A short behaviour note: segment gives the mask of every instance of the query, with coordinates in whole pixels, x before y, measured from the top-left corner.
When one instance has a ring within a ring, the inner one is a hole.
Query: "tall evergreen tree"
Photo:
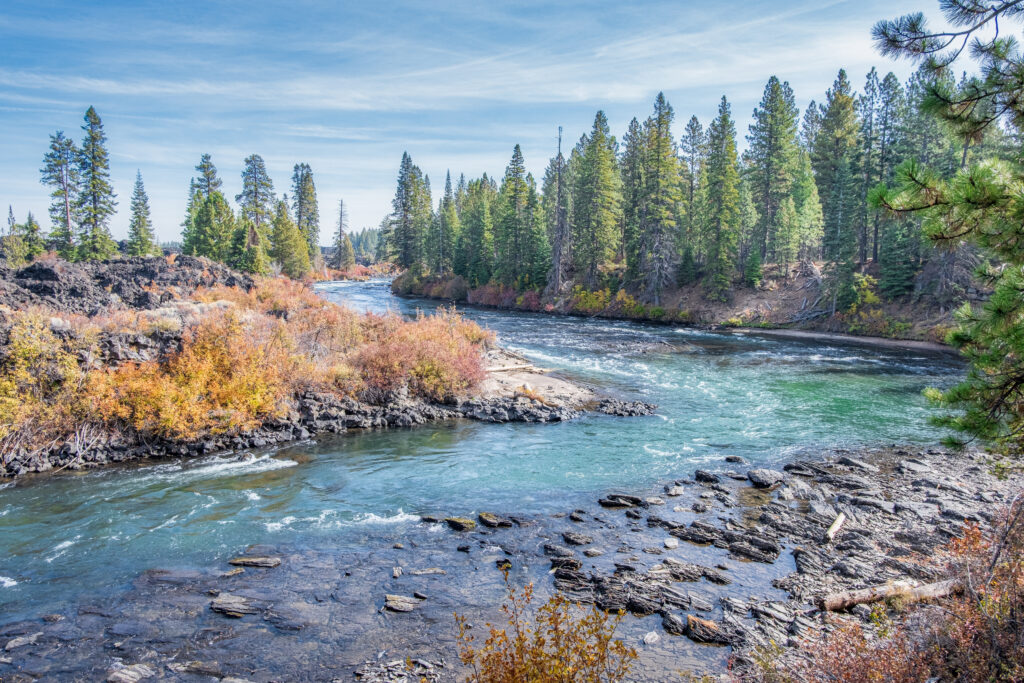
[[[707,137],[697,116],[691,116],[681,140],[680,151],[683,163],[683,171],[684,193],[683,197],[684,211],[684,221],[682,227],[683,242],[691,248],[691,255],[699,237],[699,218],[697,205],[702,164],[706,156],[707,146]]]
[[[848,150],[840,159],[830,185],[831,196],[828,206],[824,211],[825,251],[830,257],[831,262],[826,273],[825,285],[830,296],[833,314],[844,311],[856,302],[856,293],[854,276],[857,247],[857,232],[850,229],[851,216],[858,210],[861,202],[858,191],[860,184],[852,169],[851,158],[855,152]]]
[[[864,90],[856,99],[856,110],[859,121],[859,142],[857,160],[860,184],[856,191],[859,197],[866,198],[868,192],[878,181],[880,175],[879,158],[879,146],[877,124],[877,112],[879,108],[880,90],[880,81],[876,70],[873,66],[867,75]],[[865,263],[871,247],[871,223],[870,208],[866,201],[857,201],[855,215],[856,228],[858,239],[858,259],[861,264]]]
[[[645,163],[648,152],[646,135],[638,120],[634,117],[630,122],[623,140],[624,150],[620,164],[622,180],[623,234],[623,248],[626,264],[626,282],[634,282],[640,279],[643,248],[641,237],[646,219],[646,186],[646,174]]]
[[[239,215],[242,221],[248,220],[254,229],[263,235],[269,228],[271,220],[274,214],[275,198],[273,183],[267,172],[264,161],[261,156],[254,154],[245,159],[242,174],[242,191],[234,198],[239,204]],[[246,237],[241,243],[248,243],[252,241]],[[240,223],[239,228],[243,227]]]
[[[570,180],[567,173],[566,163],[561,148],[563,128],[559,127],[557,154],[550,162],[544,178],[543,201],[547,234],[549,239],[551,267],[547,279],[546,295],[553,296],[560,294],[564,284],[568,279],[569,271],[573,261],[571,252],[572,242],[572,230],[569,222],[568,191]]]
[[[444,195],[440,201],[437,214],[435,243],[433,247],[434,261],[431,269],[440,274],[447,274],[453,271],[455,259],[455,250],[461,228],[451,181],[450,171],[446,176]]]
[[[892,183],[896,166],[898,162],[898,149],[899,135],[906,112],[906,106],[903,88],[895,73],[889,72],[880,83],[876,119],[878,158],[878,171],[875,183]],[[881,210],[875,209],[872,212],[872,240],[873,248],[872,257],[875,263],[879,263],[879,252],[880,232],[893,222],[886,219]]]
[[[459,251],[465,255],[464,275],[472,287],[477,287],[490,281],[494,266],[493,227],[491,209],[494,194],[486,176],[469,182],[464,208],[464,218],[462,247]]]
[[[707,200],[705,217],[707,236],[707,272],[706,293],[709,299],[723,301],[728,299],[736,269],[737,249],[741,225],[740,204],[740,181],[735,139],[736,135],[729,104],[723,95],[716,118],[709,127],[708,136],[707,182],[706,189]]]
[[[824,221],[816,183],[814,177],[809,154],[802,149],[798,156],[797,169],[794,182],[792,197],[797,219],[797,258],[812,260],[820,258],[823,237]]]
[[[309,274],[311,268],[308,243],[289,214],[287,201],[281,200],[277,202],[270,240],[270,248],[268,256],[280,266],[282,272],[290,278],[299,279]]]
[[[395,196],[393,200],[387,237],[390,251],[400,267],[408,269],[424,266],[425,244],[424,221],[421,215],[422,173],[413,163],[408,153],[403,153]]]
[[[195,168],[199,175],[195,182],[197,188],[202,194],[204,198],[209,197],[213,192],[221,190],[222,182],[217,174],[217,170],[209,153],[203,153],[200,161]]]
[[[78,203],[78,196],[80,189],[80,181],[78,159],[79,153],[74,141],[64,135],[63,131],[58,131],[50,137],[50,148],[44,157],[41,172],[41,182],[51,188],[49,213],[52,226],[50,234],[50,244],[63,259],[73,259],[75,254],[75,236],[76,227],[75,208]]]
[[[33,260],[44,252],[46,242],[40,225],[36,220],[31,212],[29,212],[24,223],[14,225],[11,234],[19,238],[23,245],[25,259],[29,261]]]
[[[809,154],[813,152],[817,138],[817,136],[821,129],[823,113],[821,105],[817,104],[813,99],[805,111],[802,120],[800,134],[800,143],[805,152]]]
[[[854,223],[849,197],[851,192],[840,172],[853,176],[851,167],[857,147],[857,124],[852,93],[845,70],[840,70],[834,85],[828,92],[820,130],[816,137],[811,159],[823,212],[826,243],[825,257],[830,260],[845,258],[832,248],[844,242],[838,236],[841,231],[852,231]]]
[[[495,277],[504,284],[513,285],[518,283],[522,275],[527,272],[530,259],[530,240],[527,203],[529,188],[526,179],[525,164],[520,147],[516,145],[502,181],[495,219],[494,231],[495,249],[497,256],[495,267]]]
[[[78,156],[78,169],[81,185],[75,208],[79,223],[79,236],[76,257],[83,260],[107,259],[117,254],[117,246],[109,232],[109,220],[115,210],[116,204],[114,191],[110,183],[109,161],[105,135],[101,119],[91,105],[85,114],[84,137]]]
[[[620,232],[621,208],[621,182],[617,166],[615,139],[610,134],[607,120],[603,112],[599,111],[596,116],[591,134],[585,138],[579,172],[574,174],[574,196],[572,201],[574,238],[572,251],[575,258],[577,272],[582,276],[584,284],[590,288],[597,286],[599,267],[616,254]]]
[[[677,263],[678,231],[677,221],[682,197],[679,169],[678,152],[671,130],[674,112],[660,92],[655,101],[653,114],[645,124],[645,144],[643,211],[640,235],[640,267],[644,280],[644,297],[656,305],[660,304],[661,292],[675,280]]]
[[[162,250],[157,245],[153,230],[149,202],[142,179],[141,172],[138,170],[131,201],[131,217],[129,227],[129,237],[126,251],[129,256],[157,256],[162,254]]]
[[[746,156],[750,164],[751,190],[759,218],[755,238],[755,246],[762,261],[776,256],[779,223],[778,214],[784,199],[791,194],[799,143],[797,138],[798,114],[792,90],[787,82],[781,82],[773,75],[767,83],[760,105],[754,110],[754,119],[747,137],[750,146]]]
[[[292,179],[293,187],[293,210],[296,224],[307,242],[310,260],[315,264],[320,257],[319,232],[319,210],[312,170],[308,164],[302,163],[294,166]]]

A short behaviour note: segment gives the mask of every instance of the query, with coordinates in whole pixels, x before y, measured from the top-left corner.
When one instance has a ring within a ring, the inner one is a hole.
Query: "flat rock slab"
[[[571,532],[566,532],[561,535],[567,544],[577,546],[593,544],[593,538],[587,535]]]
[[[407,573],[414,576],[435,575],[446,575],[446,570],[436,567],[432,567],[434,568],[430,568],[415,570],[411,570]]]
[[[240,556],[229,560],[228,563],[234,566],[249,567],[274,568],[280,566],[282,561],[280,557],[268,556]]]
[[[769,488],[784,480],[785,476],[784,473],[774,470],[762,468],[750,470],[747,474],[748,479],[756,488]]]
[[[476,528],[476,522],[467,518],[453,517],[449,517],[444,520],[447,525],[454,530],[459,531],[470,531]]]
[[[513,526],[513,522],[506,518],[487,512],[482,512],[478,514],[478,519],[484,526],[492,528],[505,528]]]
[[[385,599],[385,608],[394,612],[412,612],[422,601],[414,597],[403,596],[399,595],[386,594]]]
[[[115,670],[109,673],[106,679],[107,683],[136,683],[141,680],[155,676],[157,672],[148,666],[143,664],[136,664]]]
[[[33,644],[44,634],[41,632],[37,632],[29,635],[20,636],[8,641],[5,647],[5,651],[10,651]]]
[[[232,618],[240,618],[247,614],[255,614],[260,612],[260,608],[250,602],[248,598],[227,593],[222,593],[213,600],[210,605],[211,610]]]

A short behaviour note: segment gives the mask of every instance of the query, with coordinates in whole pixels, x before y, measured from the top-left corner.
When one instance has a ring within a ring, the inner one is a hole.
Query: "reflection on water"
[[[339,549],[360,548],[375,534],[399,532],[425,512],[471,513],[483,509],[512,513],[563,510],[569,501],[613,486],[627,488],[688,474],[699,463],[719,464],[723,455],[738,454],[753,462],[777,460],[820,447],[934,440],[921,390],[930,385],[946,386],[962,373],[958,363],[945,356],[718,333],[666,326],[470,309],[467,314],[497,332],[500,342],[544,366],[621,395],[659,404],[658,416],[628,419],[592,415],[571,423],[548,425],[496,425],[460,422],[400,430],[333,435],[274,450],[54,476],[0,487],[0,610],[11,616],[55,610],[67,600],[117,589],[146,568],[208,564],[253,542],[328,543]],[[322,284],[323,296],[366,310],[407,314],[434,309],[435,302],[391,298],[386,281]]]

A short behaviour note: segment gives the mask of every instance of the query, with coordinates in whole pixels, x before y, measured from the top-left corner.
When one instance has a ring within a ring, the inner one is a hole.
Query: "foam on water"
[[[10,588],[19,585],[17,581],[11,578],[4,576],[0,576],[0,587],[5,588]]]
[[[356,515],[352,522],[355,525],[391,525],[408,522],[418,522],[420,518],[416,515],[406,514],[400,507],[395,515],[383,516],[372,513],[361,513]]]

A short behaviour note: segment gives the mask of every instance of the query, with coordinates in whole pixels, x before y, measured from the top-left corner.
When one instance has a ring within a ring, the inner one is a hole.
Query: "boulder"
[[[747,476],[748,480],[757,488],[769,488],[783,481],[786,477],[783,473],[776,470],[761,468],[749,470]]]
[[[476,528],[476,522],[468,518],[452,517],[448,517],[443,520],[451,529],[458,531],[470,531]]]

